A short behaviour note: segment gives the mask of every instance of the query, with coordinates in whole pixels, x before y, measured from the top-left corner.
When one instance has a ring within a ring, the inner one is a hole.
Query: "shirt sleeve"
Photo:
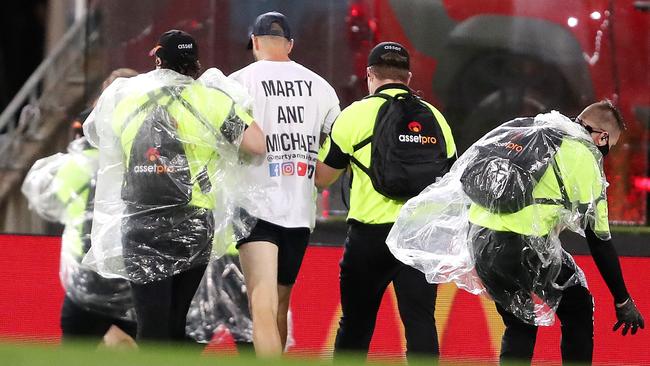
[[[350,128],[352,126],[350,122],[352,113],[350,112],[352,105],[339,114],[337,120],[332,124],[332,129],[328,137],[319,152],[319,160],[332,168],[343,169],[349,165],[351,155],[353,150],[351,137],[353,133]]]
[[[335,92],[333,88],[330,87],[330,97],[328,98],[330,102],[329,107],[324,119],[323,123],[322,132],[328,135],[331,131],[331,128],[334,122],[341,112],[340,107],[340,103],[338,97]]]
[[[616,251],[611,240],[602,240],[594,233],[590,227],[585,228],[585,235],[594,261],[616,303],[623,303],[629,296],[623,277],[619,259]]]
[[[342,169],[346,168],[349,164],[350,160],[350,156],[341,151],[340,147],[332,140],[331,136],[329,136],[321,148],[319,152],[318,159],[327,165],[333,168],[338,169]]]
[[[231,143],[237,140],[240,136],[253,121],[253,117],[239,105],[233,101],[230,112],[221,125],[220,130],[221,134]]]

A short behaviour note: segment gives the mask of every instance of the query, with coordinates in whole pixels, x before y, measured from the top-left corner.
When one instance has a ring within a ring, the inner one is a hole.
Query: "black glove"
[[[644,320],[641,314],[637,308],[634,302],[630,297],[626,301],[620,304],[615,304],[615,306],[617,321],[613,328],[613,331],[617,331],[623,324],[625,325],[622,331],[622,335],[626,335],[631,327],[632,328],[631,333],[633,335],[637,332],[638,328],[644,329]]]

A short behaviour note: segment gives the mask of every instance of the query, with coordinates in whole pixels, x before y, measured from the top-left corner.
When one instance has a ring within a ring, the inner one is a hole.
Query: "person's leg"
[[[138,325],[137,340],[152,341],[167,341],[171,339],[171,326],[170,321],[172,290],[172,278],[170,277],[164,279],[144,284],[139,284],[132,281],[131,285]]]
[[[277,279],[278,285],[278,315],[277,320],[283,351],[286,347],[288,334],[288,313],[290,305],[290,298],[292,289],[298,275],[306,250],[309,241],[310,231],[308,228],[282,228],[279,242],[278,263],[278,275]]]
[[[62,333],[62,340],[64,344],[73,341],[95,341],[100,342],[112,323],[112,319],[95,312],[90,311],[83,308],[66,295],[62,306],[60,322]]]
[[[120,319],[117,319],[113,321],[113,325],[114,325],[119,328],[125,333],[133,339],[135,340],[137,336],[137,323],[136,321],[132,321]]]
[[[278,246],[270,242],[255,241],[246,243],[239,246],[240,259],[245,278],[253,324],[253,339],[256,355],[264,357],[272,357],[279,356],[282,352],[282,343],[277,323],[278,309],[278,293],[277,280]]]
[[[564,363],[570,362],[591,363],[593,354],[594,334],[593,316],[594,308],[593,299],[588,289],[578,285],[567,288],[564,290],[558,307],[556,313],[561,323],[562,338],[561,339],[561,346],[562,358]]]
[[[160,253],[167,253],[169,242],[162,239],[169,230],[168,225],[169,215],[147,213],[143,208],[136,205],[127,205],[127,214],[122,220],[122,246],[125,269],[131,286],[131,291],[137,322],[137,341],[162,341],[169,340],[170,336],[169,316],[171,304],[172,286],[171,278],[163,276],[160,272],[161,268],[168,270],[169,265],[160,260]]]
[[[292,289],[291,285],[287,286],[278,284],[278,308],[277,323],[282,345],[282,349],[285,350],[287,341],[288,329],[288,314],[290,302],[290,297]]]
[[[469,239],[472,243],[473,256],[475,263],[475,270],[495,304],[497,310],[501,316],[506,328],[502,337],[500,359],[502,363],[513,362],[529,362],[532,358],[536,339],[537,327],[526,323],[513,314],[510,310],[515,310],[522,316],[535,318],[532,309],[519,307],[532,304],[521,295],[531,291],[533,286],[529,273],[529,266],[524,262],[526,243],[525,238],[518,234],[507,232],[498,232],[475,225],[470,225]]]
[[[502,339],[501,346],[500,359],[501,363],[515,362],[529,362],[532,360],[536,339],[537,331],[537,327],[529,324],[525,323],[497,303],[496,308],[503,320],[505,326],[505,330]]]
[[[335,356],[348,352],[359,352],[365,356],[367,354],[375,327],[377,314],[385,289],[395,274],[393,267],[393,257],[387,257],[380,249],[391,226],[386,230],[377,228],[370,229],[357,225],[353,225],[348,232],[343,257],[340,263],[340,289],[342,314],[340,320],[335,342]]]
[[[437,290],[437,285],[428,283],[423,272],[412,267],[401,264],[402,268],[393,280],[400,316],[405,329],[407,357],[412,356],[437,357],[439,353],[439,344],[434,315]]]
[[[103,337],[103,345],[108,348],[123,349],[137,349],[138,347],[133,337],[127,333],[121,328],[113,323]]]
[[[172,277],[172,295],[170,315],[171,336],[173,341],[183,341],[187,339],[185,332],[187,314],[193,298],[205,272],[208,264],[196,266],[186,271],[184,271]]]

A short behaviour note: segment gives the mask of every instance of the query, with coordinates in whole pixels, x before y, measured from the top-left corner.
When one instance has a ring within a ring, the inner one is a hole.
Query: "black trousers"
[[[137,324],[134,322],[116,318],[96,312],[90,311],[85,309],[76,303],[69,297],[65,296],[61,312],[60,324],[62,332],[62,341],[65,343],[70,341],[89,340],[100,342],[105,334],[113,324],[115,325],[135,339],[136,336]]]
[[[207,265],[199,265],[176,275],[160,280],[143,284],[131,283],[138,324],[137,340],[149,341],[182,341],[186,339],[185,334],[186,317],[193,297],[201,281]]]
[[[148,341],[179,341],[185,339],[186,316],[193,297],[201,281],[209,260],[212,246],[214,219],[210,210],[192,206],[178,206],[165,208],[147,209],[143,206],[131,205],[126,210],[131,213],[122,220],[123,242],[123,252],[126,270],[131,280],[131,286],[138,325],[137,339]]]
[[[593,350],[593,300],[589,290],[579,285],[573,285],[562,290],[553,284],[566,285],[576,270],[568,266],[568,261],[558,261],[545,266],[539,259],[539,251],[543,246],[534,240],[544,242],[546,238],[529,237],[509,232],[499,232],[473,225],[469,234],[473,245],[476,272],[494,301],[506,327],[502,340],[500,357],[501,363],[528,361],[532,360],[538,327],[531,325],[533,319],[526,323],[506,309],[504,303],[513,306],[523,306],[521,302],[535,294],[548,299],[560,299],[556,312],[562,327],[561,351],[563,362],[591,363]],[[519,305],[512,304],[512,299],[519,297]],[[532,243],[536,245],[537,250],[531,248]],[[532,304],[532,300],[524,304],[528,306]],[[533,314],[532,309],[525,314]]]
[[[345,245],[343,257],[340,263],[340,286],[342,313],[335,343],[335,355],[347,352],[359,352],[367,354],[375,326],[377,314],[382,297],[388,284],[392,281],[396,294],[400,317],[404,326],[407,345],[407,356],[438,356],[439,349],[434,315],[437,285],[428,283],[423,273],[398,261],[390,252],[385,242],[392,224],[372,225],[357,223],[351,223]]]
[[[591,364],[593,353],[593,300],[589,291],[581,286],[573,286],[564,290],[563,294],[556,312],[561,324],[561,350],[563,363],[580,363]],[[500,356],[501,363],[528,361],[532,360],[538,327],[525,323],[497,304],[496,307],[503,320],[506,327],[502,340]]]

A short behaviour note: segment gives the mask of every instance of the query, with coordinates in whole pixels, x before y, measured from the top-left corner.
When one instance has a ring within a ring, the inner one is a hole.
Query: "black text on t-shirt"
[[[317,153],[317,141],[316,136],[310,135],[306,135],[299,133],[287,133],[275,134],[266,135],[267,152],[271,153],[279,151],[290,151],[294,150],[312,153]]]
[[[273,96],[293,97],[298,96],[312,96],[312,81],[304,80],[268,80],[264,81],[261,81],[263,88],[266,97]]]

